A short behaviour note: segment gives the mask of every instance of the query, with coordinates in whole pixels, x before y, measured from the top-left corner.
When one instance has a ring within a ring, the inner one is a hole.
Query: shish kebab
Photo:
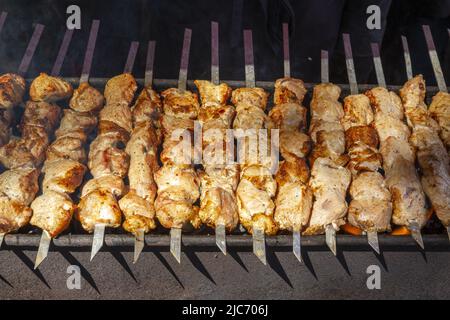
[[[314,200],[310,220],[306,229],[302,234],[309,235],[326,234],[326,242],[331,251],[336,255],[336,233],[345,222],[347,211],[346,193],[351,181],[351,172],[345,166],[348,161],[348,157],[345,153],[345,138],[344,129],[341,123],[344,113],[342,105],[338,100],[342,90],[336,85],[329,83],[328,66],[328,51],[322,51],[321,71],[322,83],[314,87],[310,110],[311,114],[311,120],[309,132],[314,147],[310,156],[311,174],[309,184],[314,196]]]
[[[391,195],[386,185],[384,177],[379,172],[382,167],[382,157],[378,150],[379,140],[376,130],[373,126],[374,116],[369,98],[363,94],[359,94],[354,67],[348,69],[351,90],[351,94],[344,99],[344,116],[341,121],[345,131],[346,149],[350,158],[347,168],[352,172],[352,180],[349,191],[351,199],[349,206],[347,219],[350,224],[358,228],[367,234],[369,245],[379,254],[378,232],[390,231],[391,227],[390,223],[392,214]],[[343,38],[346,55],[346,59],[353,63],[350,34],[343,34]]]
[[[390,231],[390,222],[392,214],[392,210],[391,195],[386,185],[384,177],[379,172],[382,167],[382,157],[378,150],[379,142],[379,138],[375,128],[373,127],[374,115],[369,99],[366,95],[358,94],[354,94],[345,98],[344,103],[344,107],[345,115],[343,119],[343,124],[346,130],[346,140],[350,161],[348,166],[354,177],[350,187],[350,195],[352,199],[349,206],[348,219],[349,223],[367,234],[369,244],[378,254],[380,253],[377,233],[380,232]],[[344,35],[344,41],[348,42],[346,47],[347,51],[351,51],[350,36]],[[352,68],[347,71],[353,73],[349,78],[356,81],[356,76]],[[351,87],[357,87],[356,82]],[[348,59],[351,59],[351,53]]]
[[[245,67],[246,71],[246,88],[240,88],[233,91],[232,96],[232,102],[236,108],[236,115],[233,125],[234,129],[240,129],[241,132],[236,132],[238,161],[240,165],[240,181],[236,193],[240,222],[253,237],[253,250],[255,254],[262,263],[266,265],[265,235],[275,235],[279,229],[273,217],[275,208],[274,200],[277,188],[277,184],[272,174],[273,168],[279,163],[274,163],[273,153],[278,151],[276,147],[278,136],[272,132],[278,133],[277,129],[271,130],[270,141],[270,146],[268,146],[267,133],[268,116],[264,112],[267,105],[268,93],[261,88],[255,87],[255,76],[254,72],[252,36],[251,30],[244,30]],[[267,157],[267,152],[269,148],[271,157]]]
[[[236,228],[239,222],[239,218],[235,194],[239,177],[239,166],[235,163],[230,163],[230,158],[234,162],[234,148],[230,148],[230,143],[234,143],[234,137],[229,134],[235,112],[234,107],[227,104],[232,92],[231,88],[225,83],[219,84],[218,22],[211,22],[212,43],[211,48],[212,49],[211,82],[203,80],[196,80],[195,83],[199,91],[201,99],[201,105],[198,116],[198,120],[202,126],[202,153],[203,169],[200,173],[200,205],[199,216],[203,223],[215,228],[216,243],[222,252],[226,255],[226,241],[225,237],[226,231],[230,232]]]
[[[134,60],[138,46],[138,42],[132,42],[123,74],[111,78],[106,84],[104,94],[106,104],[99,114],[98,135],[91,143],[88,156],[88,167],[93,177],[82,188],[81,197],[75,217],[80,221],[84,230],[94,234],[91,255],[91,261],[103,245],[105,227],[116,228],[121,225],[122,215],[118,202],[119,198],[125,194],[125,188],[123,180],[127,175],[129,166],[129,156],[124,149],[130,138],[133,126],[132,115],[130,107],[137,88],[137,83],[131,73]]]
[[[0,161],[7,170],[0,175],[0,246],[3,241],[5,234],[16,231],[27,224],[31,216],[31,209],[28,207],[38,191],[38,178],[39,174],[38,163],[41,154],[48,144],[48,134],[59,113],[59,109],[53,105],[29,101],[26,105],[25,112],[22,118],[21,127],[22,137],[12,137],[7,144],[0,147]],[[25,89],[25,81],[22,77],[27,71],[44,28],[42,24],[37,24],[18,69],[18,75],[8,74],[2,77],[3,82],[0,90],[2,107],[11,108],[21,102]],[[51,116],[46,127],[44,123],[47,115]]]
[[[160,97],[152,88],[152,76],[155,41],[150,41],[148,45],[148,50],[146,68],[146,75],[143,88],[131,110],[133,123],[133,129],[130,139],[127,144],[125,150],[129,156],[130,162],[128,171],[129,189],[127,193],[119,201],[119,205],[125,219],[122,225],[125,230],[135,235],[134,259],[132,263],[136,263],[145,245],[144,238],[144,234],[156,228],[154,202],[157,188],[154,179],[154,174],[159,168],[157,156],[158,148],[162,139],[161,134],[161,116],[162,110]]]
[[[392,208],[392,220],[393,224],[405,227],[412,232],[412,236],[419,245],[423,248],[423,241],[420,233],[420,229],[426,221],[427,213],[425,205],[425,197],[415,166],[415,154],[414,150],[410,145],[410,131],[408,127],[404,122],[404,110],[401,99],[396,93],[387,90],[380,58],[378,45],[372,44],[374,56],[375,69],[377,76],[379,87],[368,90],[365,94],[369,99],[375,115],[373,125],[378,135],[380,143],[380,151],[383,161],[383,167],[385,175],[385,182],[391,194]]]
[[[269,113],[270,123],[270,128],[276,128],[280,130],[279,136],[280,150],[284,160],[280,164],[275,176],[278,187],[275,203],[274,219],[281,230],[287,230],[293,232],[293,252],[297,259],[302,263],[301,250],[301,232],[308,223],[312,207],[313,195],[308,183],[310,172],[305,158],[311,150],[311,142],[309,136],[304,133],[307,126],[306,119],[307,109],[301,104],[307,91],[301,80],[290,78],[289,43],[288,26],[285,22],[283,26],[284,60],[284,78],[278,79],[275,83],[274,101],[275,105]]]
[[[413,144],[418,148],[418,160],[423,172],[422,183],[425,192],[430,199],[434,210],[436,214],[446,229],[450,241],[450,171],[449,167],[450,147],[450,97],[440,64],[436,51],[432,35],[429,26],[423,26],[430,57],[437,82],[440,91],[434,96],[427,112],[421,112],[427,117],[431,116],[438,124],[437,129],[435,125],[425,127],[417,120],[418,117],[414,116],[419,110],[412,108],[405,109],[408,120],[408,124],[413,127],[413,137],[418,139],[412,139]],[[425,90],[425,83],[417,88],[419,96],[419,107],[426,111],[426,106],[424,102]],[[430,130],[438,132],[446,150],[442,150],[442,147],[437,140],[434,132],[430,132]],[[426,143],[420,143],[420,136],[425,136],[426,131],[428,137]],[[432,124],[432,121],[426,121],[427,124]],[[417,81],[421,82],[420,77]]]
[[[97,127],[97,115],[104,103],[104,98],[98,90],[89,85],[88,80],[99,23],[99,20],[93,20],[79,86],[74,92],[69,104],[69,108],[65,110],[59,126],[55,133],[55,141],[47,148],[46,159],[43,166],[42,194],[31,203],[33,215],[29,223],[43,230],[34,268],[36,269],[47,256],[51,239],[56,237],[69,227],[73,215],[76,209],[76,205],[69,196],[81,185],[85,173],[87,169],[85,165],[87,158],[85,147],[89,134]]]
[[[196,93],[186,90],[188,60],[190,47],[191,29],[185,29],[178,87],[165,90],[160,94],[163,98],[163,106],[162,127],[164,135],[163,149],[160,156],[163,166],[153,175],[158,188],[155,204],[156,216],[163,227],[171,229],[170,252],[180,264],[181,258],[181,235],[183,226],[189,223],[195,228],[200,227],[201,221],[198,215],[199,208],[194,204],[200,196],[199,185],[199,178],[193,166],[193,155],[192,136],[194,129],[194,121],[198,115],[200,107]]]

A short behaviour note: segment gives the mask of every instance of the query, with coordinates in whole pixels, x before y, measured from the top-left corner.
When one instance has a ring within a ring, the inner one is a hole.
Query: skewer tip
[[[145,244],[144,235],[144,230],[140,229],[141,230],[137,230],[135,237],[134,250],[134,254],[133,263],[135,264],[138,260],[140,255],[143,250]]]
[[[218,224],[216,227],[215,234],[216,232],[216,244],[225,256],[227,254],[226,241],[226,236],[225,225],[222,224]]]
[[[423,250],[425,249],[423,240],[420,228],[417,224],[414,223],[409,226],[410,232],[411,230],[411,235],[412,237]]]
[[[105,228],[105,224],[96,224],[95,227],[93,239],[91,254],[90,261],[92,261],[95,256],[99,251],[103,245],[104,239]]]
[[[182,229],[180,228],[171,228],[170,235],[171,235],[170,242],[170,251],[177,261],[179,263],[181,263],[181,241]]]
[[[368,241],[369,244],[375,252],[379,255],[380,255],[380,250],[379,246],[378,235],[376,231],[372,231],[367,233]]]
[[[300,263],[304,263],[303,262],[301,254],[301,235],[300,231],[294,231],[293,234],[293,252],[295,256]]]
[[[450,226],[447,226],[446,228],[449,239],[450,242]],[[1,242],[0,240],[0,244],[1,246]]]
[[[48,255],[50,243],[52,238],[45,229],[42,233],[41,237],[38,251],[35,262],[34,269],[35,270],[38,268],[41,263],[45,260]]]
[[[266,253],[265,244],[265,239],[264,230],[263,230],[259,228],[253,228],[253,252],[264,265],[267,265]]]
[[[336,234],[336,231],[332,225],[331,224],[326,226],[326,242],[329,248],[336,257],[337,255]]]

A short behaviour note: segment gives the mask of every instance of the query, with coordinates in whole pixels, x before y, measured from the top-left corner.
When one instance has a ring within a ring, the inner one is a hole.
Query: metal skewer
[[[324,83],[328,83],[329,81],[329,56],[328,51],[325,50],[321,50],[321,82]]]
[[[218,85],[219,83],[219,26],[217,22],[213,21],[211,23],[211,80],[213,84]],[[218,247],[222,252],[225,256],[227,254],[226,241],[226,231],[225,224],[221,221],[216,221],[215,231],[216,243]]]
[[[3,242],[5,235],[5,233],[0,233],[0,249],[1,247],[1,246]]]
[[[290,59],[289,38],[289,27],[288,23],[283,23],[282,27],[283,39],[283,46],[284,66],[284,76],[289,78],[291,74],[290,69]]]
[[[186,28],[184,32],[184,36],[183,43],[180,66],[179,74],[178,87],[181,90],[186,90],[187,86],[187,76],[190,50],[192,31],[191,29]],[[181,248],[182,232],[182,228],[178,228],[172,227],[170,231],[170,251],[177,261],[179,263],[181,263]]]
[[[245,69],[245,77],[246,87],[253,88],[255,87],[255,74],[254,63],[253,48],[252,31],[248,29],[243,31],[244,41],[244,47]],[[253,236],[253,252],[264,265],[268,264],[267,263],[266,256],[265,239],[265,235],[264,230],[253,224],[252,238]]]
[[[0,34],[2,30],[6,19],[8,14],[7,12],[3,11],[2,11],[0,15]]]
[[[290,67],[289,32],[289,27],[288,23],[283,23],[282,27],[283,39],[283,45],[284,77],[290,77],[291,75]],[[293,230],[293,253],[298,260],[298,261],[302,263],[301,250],[301,230]]]
[[[326,243],[329,248],[335,256],[337,255],[336,236],[336,231],[332,225],[333,224],[330,224],[325,227],[325,235]],[[329,81],[329,58],[328,51],[324,50],[321,50],[321,82],[324,83],[328,83]]]
[[[40,24],[36,24],[34,30],[33,34],[29,42],[24,55],[18,68],[18,74],[22,76],[25,76],[26,72],[27,72],[32,58],[39,42],[41,36],[44,29],[44,25]]]
[[[95,226],[92,245],[91,256],[91,261],[100,250],[104,243],[104,239],[106,224],[102,223],[96,223]],[[129,50],[123,73],[130,73],[132,72],[135,60],[139,46],[139,42],[135,41],[132,41]]]
[[[67,29],[62,42],[56,59],[51,72],[51,76],[59,76],[60,72],[62,66],[69,46],[73,35],[73,30]],[[52,238],[49,233],[45,230],[43,230],[41,237],[39,246],[37,254],[35,261],[34,269],[37,269],[39,265],[43,262],[48,255],[50,245]]]
[[[448,91],[443,73],[435,46],[430,27],[427,24],[422,26],[426,41],[430,58],[438,87],[441,92],[448,93]]]
[[[412,79],[413,75],[411,58],[409,48],[408,42],[406,36],[401,36],[402,40],[402,44],[404,53],[405,64],[406,68],[407,78],[408,80]]]
[[[356,81],[356,75],[355,71],[350,37],[347,33],[343,35],[345,52],[347,63],[347,70],[351,88],[353,87],[354,92],[351,94],[358,94],[359,92],[358,87]],[[378,43],[371,43],[372,54],[378,83],[380,87],[386,87],[386,83],[381,60],[379,47]],[[366,231],[367,235],[368,243],[377,254],[380,254],[378,235],[377,231]]]
[[[155,48],[155,41],[149,41],[148,46],[147,53],[146,66],[144,82],[144,87],[151,87],[153,79],[153,68]],[[143,229],[138,229],[135,234],[134,249],[134,254],[133,263],[136,263],[138,261],[139,257],[143,250],[145,245],[145,233]],[[134,56],[137,51],[137,47]],[[130,53],[129,56],[130,58]]]

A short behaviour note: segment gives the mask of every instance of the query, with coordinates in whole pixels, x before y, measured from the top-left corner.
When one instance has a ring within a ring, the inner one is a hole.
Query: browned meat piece
[[[84,175],[86,171],[86,167],[82,164],[76,161],[67,159],[62,159],[56,160],[50,162],[46,162],[43,168],[44,178],[42,184],[44,194],[48,190],[52,190],[61,193],[73,193],[81,185]]]
[[[199,91],[201,100],[202,102],[202,106],[207,107],[211,105],[216,106],[222,106],[226,105],[231,95],[232,91],[228,85],[224,83],[217,85],[215,85],[209,81],[203,80],[195,80],[194,82],[197,87]]]
[[[35,199],[31,205],[31,209],[33,210],[33,215],[30,221],[31,224],[40,228],[48,232],[51,237],[55,237],[65,230],[66,230],[69,225],[76,208],[76,206],[67,194],[51,190],[46,190],[43,194]]]
[[[81,198],[95,190],[98,190],[110,193],[117,197],[121,197],[125,192],[125,186],[123,181],[120,177],[112,175],[107,175],[100,177],[91,179],[82,187]]]
[[[404,120],[404,109],[400,98],[395,92],[389,91],[385,88],[377,87],[369,90],[365,93],[368,97],[376,115],[381,114],[387,115],[393,118],[400,120]]]
[[[124,73],[109,79],[105,87],[104,96],[106,100],[106,104],[109,105],[124,104],[128,106],[130,105],[134,97],[134,95],[137,89],[137,85],[136,81],[132,75],[128,73]]]
[[[274,218],[280,229],[292,231],[301,231],[309,222],[313,200],[313,194],[308,185],[309,175],[309,169],[304,159],[299,159],[299,161],[290,162],[286,161],[281,162],[275,178],[278,185],[278,190],[275,205],[276,206]]]
[[[158,139],[158,145],[162,142],[163,135],[162,128],[162,104],[161,100],[159,96],[155,91],[148,87],[147,87],[142,90],[135,103],[131,110],[133,118],[133,123],[138,124],[136,123],[147,121],[151,121],[154,128],[155,128]]]
[[[29,223],[32,214],[32,210],[27,206],[19,202],[12,200],[5,196],[0,196],[0,233],[8,233],[13,232],[18,230]]]
[[[279,136],[280,152],[284,159],[291,162],[294,162],[301,158],[305,158],[309,153],[311,149],[311,141],[308,135],[305,134],[298,131],[282,131]]]
[[[104,103],[104,98],[102,94],[98,90],[91,86],[87,82],[83,82],[79,86],[74,92],[69,104],[70,108],[76,112],[81,113],[95,113],[99,111],[103,107]]]
[[[81,113],[75,111],[70,109],[66,109],[60,123],[60,127],[56,130],[55,135],[58,139],[59,138],[67,136],[79,137],[79,133],[84,133],[82,134],[87,135],[93,131],[97,125],[97,117],[93,115]]]
[[[329,158],[317,158],[313,165],[309,185],[314,195],[314,202],[310,220],[307,228],[303,233],[307,235],[323,234],[327,225],[332,225],[337,231],[345,222],[345,217],[347,213],[346,193],[351,181],[351,174],[349,170],[337,164]]]
[[[290,103],[301,104],[307,91],[302,80],[298,79],[290,78],[280,78],[282,79],[277,79],[275,83],[274,100],[275,105],[285,104],[286,103]]]
[[[275,105],[269,113],[270,121],[271,119],[270,128],[277,128],[281,130],[298,130],[305,131],[307,124],[306,119],[307,111],[304,107],[299,104],[295,103],[287,103],[279,105]]]
[[[277,188],[277,184],[270,171],[267,167],[260,165],[251,165],[242,169],[239,186],[236,191],[237,202],[241,224],[246,228],[248,232],[252,233],[253,228],[261,228],[268,235],[273,235],[277,233],[278,229],[273,217],[275,205],[273,200],[275,196]]]
[[[450,152],[450,93],[438,92],[433,98],[432,102],[429,108],[430,115],[437,121],[441,129],[440,134],[441,139],[444,143],[445,147],[447,148],[447,152]]]
[[[352,199],[349,205],[348,212],[348,219],[349,223],[367,232],[383,232],[392,230],[390,224],[392,213],[391,195],[385,184],[383,176],[377,172],[361,172],[352,182],[350,188],[350,195]]]
[[[50,76],[45,73],[41,73],[38,77],[34,79],[30,86],[30,96],[31,100],[39,102],[40,101],[53,102],[71,97],[73,90],[72,86],[67,82],[61,78]]]
[[[116,228],[120,226],[121,222],[121,212],[115,196],[113,194],[97,189],[83,196],[78,206],[76,217],[81,223],[84,230],[91,233],[94,231],[96,224],[105,224],[109,227]]]
[[[174,88],[170,88],[162,92],[161,95],[163,98],[163,105],[164,115],[171,116],[179,118],[188,119],[194,119],[198,116],[199,106],[198,99],[196,94],[189,91],[182,90]]]
[[[194,219],[198,214],[198,210],[193,205],[199,197],[199,179],[194,169],[190,167],[182,167],[175,165],[166,164],[155,173],[155,181],[158,187],[158,195],[155,204],[156,214],[161,224],[166,228],[180,228],[186,223]]]
[[[31,203],[39,189],[38,180],[39,174],[39,170],[32,168],[20,168],[18,169],[8,170],[4,172],[0,175],[0,186],[1,194],[9,198],[10,199],[27,206]]]
[[[8,73],[0,76],[0,108],[5,109],[9,109],[21,103],[22,102],[22,98],[25,92],[25,88],[26,84],[24,79],[20,76],[12,73]]]

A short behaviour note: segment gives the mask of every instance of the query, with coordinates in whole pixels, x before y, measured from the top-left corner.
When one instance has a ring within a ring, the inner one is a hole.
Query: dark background
[[[9,12],[0,40],[0,72],[16,71],[33,30],[33,23],[43,23],[46,27],[27,76],[32,78],[42,71],[50,72],[65,30],[66,7],[71,4],[80,5],[82,13],[82,29],[75,31],[62,71],[63,76],[79,77],[92,18],[101,20],[100,29],[91,73],[93,77],[110,77],[122,71],[131,40],[139,40],[141,44],[134,70],[136,77],[144,77],[146,46],[148,40],[156,40],[155,78],[177,78],[184,27],[192,28],[193,32],[189,73],[189,78],[210,78],[210,21],[214,20],[220,22],[220,58],[221,78],[228,80],[244,80],[244,66],[242,32],[243,28],[253,28],[256,72],[257,80],[271,81],[283,75],[281,22],[289,22],[291,34],[291,68],[293,76],[301,78],[308,82],[318,82],[320,78],[320,49],[328,49],[332,57],[331,82],[347,83],[341,36],[342,32],[350,32],[352,39],[358,82],[363,83],[375,83],[375,79],[369,42],[382,42],[382,56],[388,84],[400,84],[405,81],[405,72],[400,35],[407,34],[412,54],[414,73],[424,73],[428,84],[435,84],[421,25],[430,24],[447,80],[450,84],[450,52],[447,28],[450,28],[450,0],[411,1],[405,0],[236,0],[228,1],[194,0],[187,1],[103,0],[59,0],[1,0],[0,10]],[[373,3],[382,7],[383,29],[373,31],[366,29],[366,8]]]

